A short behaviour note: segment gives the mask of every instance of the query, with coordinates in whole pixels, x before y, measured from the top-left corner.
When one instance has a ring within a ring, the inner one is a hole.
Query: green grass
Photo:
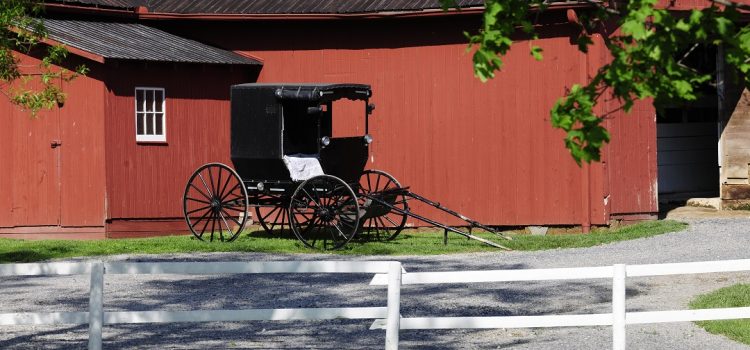
[[[750,284],[739,284],[720,289],[698,297],[689,304],[692,309],[716,308],[741,307],[746,307],[750,306]],[[703,321],[696,323],[711,333],[723,335],[742,343],[750,345],[750,319],[739,319],[735,320]]]
[[[285,253],[318,253],[305,247],[289,231],[275,235],[269,235],[259,230],[251,230],[250,234],[244,234],[234,242],[230,243],[215,242],[211,243],[199,241],[190,236],[175,236],[135,239],[120,239],[93,241],[50,240],[30,241],[24,240],[0,239],[0,263],[19,262],[30,262],[61,258],[121,254],[155,254],[201,252],[262,252]],[[612,230],[606,229],[596,230],[589,234],[549,235],[545,236],[515,235],[513,241],[505,241],[489,233],[478,233],[477,235],[504,245],[515,250],[536,250],[565,248],[588,247],[618,241],[651,236],[668,232],[683,230],[688,225],[675,221],[666,220],[645,222]],[[330,253],[348,255],[429,255],[459,253],[497,251],[499,250],[474,240],[468,240],[456,234],[449,234],[449,245],[443,245],[442,232],[425,232],[421,230],[405,230],[392,242],[351,242],[343,249]]]

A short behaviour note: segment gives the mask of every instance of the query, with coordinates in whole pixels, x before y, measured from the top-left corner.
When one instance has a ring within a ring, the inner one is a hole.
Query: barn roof
[[[122,23],[55,19],[45,19],[44,23],[49,39],[95,55],[107,59],[193,63],[251,65],[260,65],[260,62],[229,51],[203,44],[199,42],[174,35],[155,28],[135,23]]]
[[[407,12],[442,9],[439,0],[54,0],[46,2],[124,9],[134,9],[138,7],[145,7],[149,12],[158,13],[191,14],[343,14],[359,14],[389,12]],[[484,0],[457,0],[458,5],[463,8],[484,6]]]

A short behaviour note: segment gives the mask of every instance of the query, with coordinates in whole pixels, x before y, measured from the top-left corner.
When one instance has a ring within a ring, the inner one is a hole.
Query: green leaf
[[[70,81],[83,74],[87,73],[89,69],[84,66],[78,67],[74,73],[60,66],[68,54],[68,50],[61,46],[50,46],[46,51],[34,50],[43,40],[46,36],[43,20],[39,18],[42,11],[42,2],[37,0],[1,0],[0,5],[0,83],[0,88],[3,96],[7,96],[11,102],[29,111],[32,117],[36,116],[41,109],[53,109],[66,99],[66,94],[58,87],[59,81]],[[19,66],[19,59],[14,52],[29,54],[41,60],[34,74],[27,74],[20,71]]]
[[[576,41],[579,51],[586,53],[588,52],[588,46],[592,45],[594,43],[593,42],[590,36],[584,34],[577,37]]]
[[[733,24],[731,20],[730,20],[726,18],[718,17],[715,19],[716,23],[716,29],[718,34],[723,36],[727,34],[733,28]]]
[[[540,61],[543,59],[542,51],[543,51],[540,47],[536,46],[532,46],[530,50],[531,55],[533,56],[535,60]]]
[[[645,23],[636,21],[628,21],[622,24],[621,29],[624,34],[631,35],[634,39],[639,40],[645,39],[649,35],[649,31],[645,28]]]

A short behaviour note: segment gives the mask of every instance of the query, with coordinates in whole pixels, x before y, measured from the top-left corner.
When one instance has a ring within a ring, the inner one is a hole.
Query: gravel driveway
[[[408,271],[574,267],[609,265],[616,263],[639,264],[750,258],[747,248],[750,244],[750,219],[744,218],[691,219],[688,231],[589,248],[530,252],[506,252],[467,254],[431,257],[348,257],[321,255],[280,255],[233,253],[150,256],[113,256],[106,260],[154,261],[349,260],[400,260]],[[190,276],[156,275],[145,276],[109,275],[105,279],[105,310],[111,311],[368,306],[385,306],[385,287],[368,287],[370,276],[364,275],[244,275]],[[269,322],[154,324],[105,326],[104,348],[115,349],[214,349],[321,348],[328,349],[383,348],[384,331],[369,331],[370,321],[335,320],[310,322],[299,321]],[[610,281],[583,281],[452,285],[404,286],[402,290],[402,313],[404,317],[437,316],[525,315],[598,313],[610,312]],[[578,327],[574,328],[541,329],[401,331],[401,348],[467,349],[606,349],[611,347],[611,329],[607,327]],[[88,302],[88,276],[57,277],[0,278],[0,312],[63,311],[85,310]],[[739,282],[750,283],[750,273],[729,273],[629,279],[627,304],[630,311],[682,309],[696,295]],[[628,349],[750,349],[720,336],[710,335],[690,322],[627,327]],[[54,327],[4,326],[0,335],[0,349],[77,349],[86,347],[87,325]]]

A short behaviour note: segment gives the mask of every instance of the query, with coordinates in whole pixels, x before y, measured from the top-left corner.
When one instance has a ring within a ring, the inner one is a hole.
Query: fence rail
[[[399,330],[443,329],[520,328],[587,326],[612,326],[614,350],[622,350],[626,347],[625,331],[626,325],[638,324],[750,318],[750,307],[713,309],[627,312],[625,287],[627,277],[640,277],[687,274],[750,271],[750,259],[720,261],[638,265],[617,265],[594,267],[514,270],[458,271],[405,273],[399,262],[300,261],[254,262],[126,263],[107,263],[97,262],[24,264],[0,265],[0,276],[76,275],[91,274],[89,312],[62,312],[10,313],[0,314],[0,325],[55,324],[89,324],[89,349],[102,349],[102,326],[108,324],[272,320],[375,319],[370,329],[386,329],[385,349],[398,349]],[[382,307],[266,309],[170,311],[132,311],[104,312],[103,307],[103,286],[105,274],[261,274],[265,273],[286,274],[311,273],[351,273],[374,274],[370,285],[387,285],[387,305]],[[399,317],[401,285],[560,280],[577,280],[582,279],[612,279],[612,313],[559,315],[460,317]]]
[[[577,326],[612,326],[613,336],[613,349],[622,350],[626,349],[625,327],[630,324],[662,323],[750,318],[750,307],[742,307],[714,309],[626,312],[626,278],[688,274],[750,271],[750,259],[737,260],[639,265],[618,264],[610,266],[570,268],[513,270],[459,271],[405,273],[400,281],[404,285],[457,283],[474,283],[557,280],[612,279],[612,313],[599,314],[480,317],[435,317],[401,318],[401,329],[462,329],[507,328],[566,327]],[[371,281],[370,285],[382,285],[387,284],[386,276],[377,273]],[[383,321],[375,320],[370,329],[383,329]]]
[[[400,262],[386,261],[382,262],[314,261],[242,262],[140,263],[105,263],[96,261],[75,263],[9,264],[0,265],[0,276],[54,276],[90,274],[89,312],[52,312],[0,313],[0,325],[85,324],[89,324],[89,349],[96,350],[102,348],[102,325],[109,324],[236,321],[278,320],[378,319],[383,319],[386,330],[386,349],[398,349],[400,294],[400,278],[403,273]],[[107,312],[103,310],[104,274],[170,274],[193,275],[218,274],[287,274],[314,273],[318,274],[351,273],[371,274],[382,273],[389,277],[387,306],[381,307],[314,308],[269,309],[168,311],[127,311]]]

